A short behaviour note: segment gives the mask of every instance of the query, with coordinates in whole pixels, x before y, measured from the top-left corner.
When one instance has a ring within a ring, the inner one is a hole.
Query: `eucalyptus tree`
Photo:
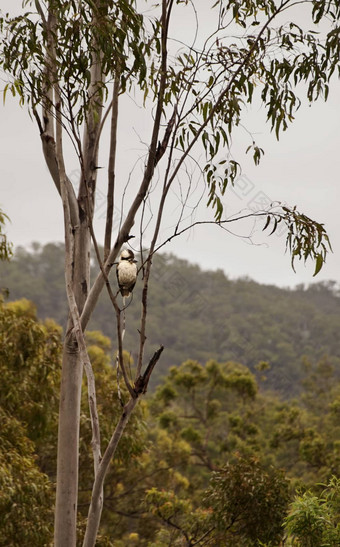
[[[0,209],[0,260],[9,260],[12,254],[12,246],[10,242],[9,242],[6,234],[4,230],[5,224],[5,222],[9,220],[6,214]]]
[[[60,403],[55,531],[55,545],[64,547],[76,545],[79,417],[83,368],[87,376],[93,435],[94,482],[84,545],[94,545],[103,503],[103,484],[108,467],[134,407],[147,389],[150,376],[163,350],[160,346],[146,359],[148,289],[153,255],[168,241],[199,224],[210,223],[227,230],[230,223],[248,215],[264,218],[264,229],[275,231],[279,223],[287,224],[287,244],[293,259],[315,259],[315,274],[322,268],[329,245],[324,227],[293,208],[278,206],[228,219],[225,214],[226,191],[240,173],[240,165],[231,155],[231,137],[242,118],[244,106],[256,97],[264,103],[269,121],[276,135],[287,128],[300,102],[294,86],[302,81],[310,101],[328,94],[330,76],[338,70],[340,6],[338,0],[303,2],[315,25],[323,20],[324,35],[301,28],[293,21],[287,23],[288,10],[297,4],[291,0],[219,0],[197,3],[186,0],[161,0],[156,4],[132,0],[24,0],[22,12],[16,16],[1,15],[1,68],[9,76],[3,95],[10,91],[27,107],[40,132],[43,154],[63,207],[65,230],[65,273],[69,318],[64,344]],[[111,300],[117,339],[117,368],[130,398],[122,402],[122,412],[108,445],[102,454],[93,372],[86,348],[84,333],[99,296],[105,287]],[[136,247],[140,254],[140,281],[143,285],[140,326],[136,339],[136,365],[133,378],[123,361],[124,309],[108,276],[123,245],[131,245],[132,227],[138,230]],[[104,252],[101,257],[94,225],[95,204],[103,146],[107,153],[105,182],[107,189]],[[132,124],[132,108],[135,104],[140,116],[142,128],[137,152],[123,155],[120,144],[123,135]],[[91,285],[89,275],[92,242],[98,263],[98,275]],[[248,149],[257,165],[264,151],[251,138]],[[201,199],[205,199],[211,215],[209,219],[197,217]],[[75,181],[66,165],[71,153],[80,177]],[[181,35],[181,22],[188,17],[190,21]],[[130,163],[128,175],[122,168],[123,163]],[[165,220],[174,227],[164,231]],[[177,195],[177,208],[170,198]],[[107,148],[104,135],[109,135]]]

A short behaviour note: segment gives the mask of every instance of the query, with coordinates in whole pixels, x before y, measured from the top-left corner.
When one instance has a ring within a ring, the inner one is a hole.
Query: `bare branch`
[[[158,144],[158,147],[156,152],[155,161],[155,166],[156,166],[164,154],[167,148],[172,131],[176,120],[177,112],[177,105],[175,105],[172,116],[171,117],[166,128],[166,129],[162,142]]]
[[[160,244],[153,250],[152,255],[156,253],[164,246],[175,238],[190,230],[196,226],[203,225],[214,225],[223,229],[226,229],[224,225],[241,220],[244,220],[250,218],[264,217],[268,217],[268,215],[272,215],[273,217],[282,218],[285,216],[279,213],[267,211],[258,211],[260,212],[255,212],[243,214],[238,215],[232,218],[229,218],[225,220],[217,221],[213,220],[209,221],[196,221],[187,226],[181,230],[177,231],[170,236]]]
[[[86,205],[88,218],[93,218],[95,193],[97,176],[99,142],[102,128],[101,123],[103,108],[103,103],[101,97],[101,93],[104,77],[102,67],[102,53],[96,45],[96,39],[93,37],[90,74],[90,83],[88,91],[89,101],[88,101],[83,140],[84,164],[82,167],[82,176],[80,182],[78,197],[81,207],[83,202],[87,201],[87,207]],[[98,17],[97,8],[95,3],[92,4],[92,19],[91,23],[93,27],[100,24]]]
[[[112,436],[108,446],[104,454],[95,479],[92,492],[90,508],[89,509],[87,526],[84,540],[83,547],[93,547],[95,543],[100,521],[102,505],[101,496],[103,485],[108,468],[117,448],[118,444],[133,411],[139,398],[135,397],[130,399],[124,408],[119,421]]]
[[[118,101],[120,85],[120,72],[118,68],[115,78],[113,92],[112,106],[111,127],[110,152],[109,156],[108,179],[107,206],[106,226],[105,230],[104,251],[104,261],[108,257],[111,247],[111,239],[114,208],[115,171],[116,165],[117,134],[118,110]]]
[[[56,151],[55,134],[55,125],[53,111],[55,106],[54,88],[53,83],[55,80],[54,71],[56,55],[55,52],[55,35],[56,19],[51,9],[49,9],[47,21],[41,7],[40,2],[36,0],[36,7],[43,21],[47,38],[45,58],[45,71],[42,108],[42,121],[34,108],[33,112],[39,128],[45,160],[48,168],[59,194],[61,194],[61,190],[60,175]],[[78,226],[78,209],[75,196],[72,185],[66,176],[66,185],[69,199],[71,219],[73,227]],[[60,113],[60,96],[59,99],[58,113],[59,118],[57,123],[61,124]]]

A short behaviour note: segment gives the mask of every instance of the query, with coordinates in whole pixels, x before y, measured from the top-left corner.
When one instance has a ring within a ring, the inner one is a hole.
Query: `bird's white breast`
[[[118,271],[119,281],[122,284],[129,284],[134,282],[136,278],[137,272],[137,266],[135,263],[131,263],[128,261],[121,261],[118,267]]]

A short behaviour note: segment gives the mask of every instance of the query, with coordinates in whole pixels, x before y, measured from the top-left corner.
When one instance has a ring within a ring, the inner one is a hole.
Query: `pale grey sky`
[[[340,84],[334,80],[327,103],[320,101],[310,107],[306,104],[301,107],[292,126],[283,134],[278,143],[265,122],[265,116],[259,107],[255,107],[244,117],[243,122],[247,129],[256,135],[257,142],[265,151],[265,156],[257,168],[244,152],[248,138],[246,132],[240,131],[234,138],[235,156],[242,161],[243,175],[225,198],[227,212],[233,214],[241,210],[256,207],[256,203],[262,199],[285,202],[290,205],[297,205],[298,209],[325,225],[332,242],[334,253],[329,255],[325,266],[317,277],[313,278],[314,265],[310,263],[298,265],[296,274],[291,270],[289,256],[284,254],[285,244],[285,234],[268,237],[262,231],[262,226],[256,226],[252,236],[252,243],[237,236],[249,234],[249,225],[232,227],[237,235],[229,235],[216,228],[198,227],[163,249],[198,264],[205,269],[223,269],[229,277],[248,276],[260,282],[285,286],[327,279],[333,279],[340,282],[340,188],[339,184],[340,158]],[[60,201],[44,163],[38,130],[24,108],[20,108],[16,101],[8,93],[5,106],[0,100],[0,205],[12,220],[6,232],[15,245],[28,245],[33,241],[44,243],[63,240],[63,225]],[[135,155],[137,159],[142,153],[129,145],[129,134],[123,127],[120,134],[123,162],[131,161]],[[104,175],[100,175],[96,217],[96,225],[99,235],[103,232],[104,221],[101,217],[102,204],[101,197],[105,195]],[[142,111],[140,119],[133,117],[125,119],[134,133],[138,134],[145,122]],[[18,0],[1,0],[1,8],[14,10],[22,3]],[[104,153],[100,164],[107,168],[107,161]],[[71,160],[69,170],[72,174],[73,165]],[[125,108],[125,117],[130,109]]]

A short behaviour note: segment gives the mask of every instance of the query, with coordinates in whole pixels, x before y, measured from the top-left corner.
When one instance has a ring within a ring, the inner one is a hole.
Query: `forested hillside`
[[[154,376],[153,386],[170,367],[191,358],[203,363],[210,359],[221,361],[238,361],[255,371],[258,364],[264,361],[271,367],[266,371],[267,386],[275,389],[288,397],[299,392],[305,368],[313,367],[324,356],[336,370],[340,372],[340,290],[334,282],[312,284],[308,287],[300,286],[294,289],[283,289],[259,284],[249,279],[230,280],[222,271],[202,271],[199,267],[170,255],[155,256],[153,274],[150,286],[149,319],[147,334],[150,354],[161,343],[166,347]],[[28,250],[18,248],[11,263],[0,263],[0,287],[8,290],[8,299],[12,300],[24,297],[35,302],[40,319],[50,317],[65,326],[66,308],[64,278],[63,248],[61,244],[50,244],[43,246],[35,244]],[[99,330],[109,337],[115,332],[115,316],[108,298],[104,292],[89,329]],[[140,312],[138,303],[140,297],[135,298],[126,310],[126,326],[125,347],[133,356],[136,349],[136,336]],[[137,282],[135,290],[137,297],[142,285]],[[96,275],[98,268],[93,264],[92,280]],[[115,275],[111,274],[112,285],[116,286]]]
[[[340,543],[340,457],[339,442],[340,388],[329,362],[324,359],[312,370],[305,370],[301,394],[294,400],[284,401],[274,394],[259,389],[259,383],[248,368],[232,361],[199,363],[191,359],[172,367],[154,391],[143,399],[132,416],[108,475],[104,490],[105,504],[97,547],[177,547],[188,546],[235,547],[322,546],[337,547]],[[44,547],[52,542],[59,392],[62,347],[60,327],[53,320],[37,321],[33,304],[25,300],[4,304],[0,299],[0,488],[0,545],[18,547]],[[94,371],[103,445],[108,444],[113,424],[121,411],[115,371],[110,365],[112,349],[109,339],[97,332],[87,332],[88,349]],[[81,451],[79,486],[79,546],[83,536],[83,525],[88,511],[93,477],[93,461],[91,449]],[[80,448],[89,447],[92,435],[86,390],[83,391],[81,410]],[[121,384],[121,396],[125,402],[129,394]]]

